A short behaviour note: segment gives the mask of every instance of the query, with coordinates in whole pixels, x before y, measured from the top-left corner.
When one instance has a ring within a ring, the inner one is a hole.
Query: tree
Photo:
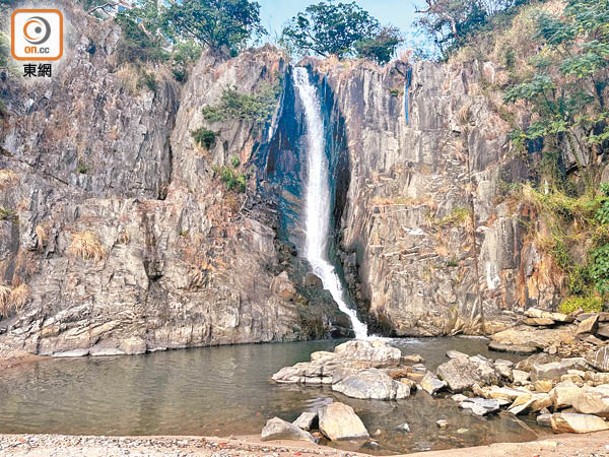
[[[382,27],[379,21],[355,3],[334,3],[330,0],[309,6],[292,19],[289,24],[283,31],[281,40],[289,46],[304,54],[312,52],[321,56],[335,55],[340,58],[357,56],[373,59],[381,63],[388,62],[402,40],[398,29],[394,27]]]
[[[376,61],[377,63],[382,64],[389,62],[395,52],[395,50],[402,42],[401,34],[398,28],[390,26],[382,27],[375,37],[362,39],[354,44],[357,51],[358,56],[364,58]]]
[[[532,70],[530,74],[520,75],[506,93],[505,100],[510,103],[522,102],[532,113],[532,123],[512,133],[513,139],[523,142],[541,140],[546,144],[546,149],[566,147],[572,152],[582,172],[585,165],[594,163],[595,157],[606,150],[609,142],[609,113],[606,100],[609,81],[609,0],[568,0],[563,15],[558,17],[545,14],[538,17],[536,40],[537,51],[530,60]],[[588,167],[586,175],[588,186],[594,186],[594,167]]]
[[[252,35],[259,35],[267,33],[260,23],[260,6],[257,2],[248,0],[185,0],[181,2],[173,2],[163,15],[163,31],[172,37],[191,38],[220,53],[235,55]]]
[[[418,22],[419,27],[432,37],[442,53],[447,56],[467,42],[467,38],[487,24],[490,18],[512,7],[527,3],[527,0],[424,0],[427,6],[424,10],[416,8],[416,12],[423,15]]]

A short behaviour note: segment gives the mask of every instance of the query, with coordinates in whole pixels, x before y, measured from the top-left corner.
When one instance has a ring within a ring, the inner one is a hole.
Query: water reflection
[[[326,388],[271,384],[271,375],[283,366],[307,360],[312,351],[332,349],[337,341],[301,343],[253,345],[207,348],[159,353],[136,357],[96,358],[42,361],[0,374],[0,433],[45,433],[119,435],[234,435],[258,434],[267,419],[276,415],[288,420],[294,420],[300,412],[315,409],[335,399],[351,404],[372,433],[379,430],[377,453],[458,447],[502,441],[520,441],[533,439],[539,431],[534,424],[526,423],[507,414],[488,419],[478,418],[460,410],[449,398],[433,399],[423,392],[408,399],[396,402],[368,401],[349,399]],[[486,353],[484,341],[458,338],[438,338],[426,340],[399,340],[396,344],[406,353],[421,353],[432,369],[445,360],[444,353],[450,348],[470,353]],[[397,432],[394,427],[405,422],[410,425],[412,433]],[[438,419],[447,419],[449,427],[442,430],[435,425]]]

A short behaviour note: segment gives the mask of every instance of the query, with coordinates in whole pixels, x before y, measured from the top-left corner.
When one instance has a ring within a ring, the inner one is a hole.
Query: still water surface
[[[361,450],[377,453],[390,453],[469,446],[502,441],[523,441],[533,439],[542,432],[531,420],[525,422],[506,413],[490,418],[479,418],[460,410],[450,398],[432,398],[422,391],[407,399],[394,402],[349,399],[324,387],[308,387],[273,384],[270,376],[284,366],[307,360],[312,351],[332,349],[338,341],[230,346],[165,352],[133,357],[85,358],[42,361],[0,373],[0,433],[46,433],[112,435],[258,435],[267,419],[276,416],[292,421],[304,410],[313,410],[330,401],[337,400],[351,405],[360,416],[371,433],[382,432],[373,439],[380,446]],[[402,339],[391,342],[407,354],[419,353],[424,357],[428,368],[434,369],[445,360],[445,351],[451,349],[498,358],[497,353],[488,354],[484,340],[460,338],[435,338],[431,339]],[[405,422],[410,425],[411,433],[396,432],[395,427]],[[438,419],[447,419],[450,427],[442,430],[435,425]]]

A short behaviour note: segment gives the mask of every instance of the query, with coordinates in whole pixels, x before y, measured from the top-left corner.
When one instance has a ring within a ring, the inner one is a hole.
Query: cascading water
[[[328,163],[325,153],[325,138],[324,125],[321,114],[321,108],[316,88],[310,82],[307,68],[297,67],[294,71],[294,83],[299,98],[304,108],[305,128],[305,142],[307,154],[307,181],[305,187],[305,242],[304,255],[310,264],[315,274],[320,277],[325,289],[329,291],[340,310],[350,318],[356,339],[367,339],[367,326],[358,319],[356,312],[347,306],[343,286],[337,273],[328,256],[328,241],[331,210]]]

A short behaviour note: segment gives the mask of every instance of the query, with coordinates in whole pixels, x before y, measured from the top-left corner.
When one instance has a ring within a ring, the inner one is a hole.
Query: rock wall
[[[29,81],[3,70],[0,88],[4,105],[0,157],[2,216],[0,222],[0,301],[4,307],[14,307],[0,323],[0,355],[15,354],[20,351],[43,355],[130,354],[179,347],[299,339],[323,335],[308,322],[323,313],[299,298],[287,274],[281,243],[276,239],[275,216],[263,205],[255,205],[255,183],[250,181],[246,194],[227,191],[216,170],[238,155],[245,169],[264,132],[248,121],[229,121],[211,126],[202,119],[201,107],[218,102],[225,87],[237,86],[242,92],[256,91],[261,85],[279,82],[286,66],[282,55],[269,49],[243,53],[239,58],[224,62],[207,55],[198,63],[187,84],[181,88],[161,65],[145,69],[155,77],[156,84],[135,84],[132,78],[139,78],[131,66],[116,66],[116,50],[121,31],[110,22],[99,23],[67,2],[61,2],[70,26],[65,55],[50,81]],[[205,125],[219,132],[216,145],[208,151],[195,144],[190,131]]]
[[[163,65],[143,69],[156,80],[148,85],[132,66],[116,64],[121,31],[110,22],[98,23],[66,0],[61,3],[71,25],[65,53],[51,81],[26,80],[6,70],[0,74],[0,94],[3,102],[0,144],[0,304],[10,318],[0,321],[0,355],[21,351],[43,355],[127,354],[181,347],[324,337],[346,323],[301,259],[284,230],[297,226],[303,158],[297,137],[303,132],[285,58],[271,47],[247,52],[226,62],[205,54],[183,86],[176,83]],[[511,151],[506,136],[510,129],[485,88],[493,74],[488,65],[392,64],[382,68],[366,62],[306,61],[318,83],[329,127],[327,134],[336,196],[335,227],[345,276],[360,312],[379,330],[400,335],[433,335],[494,330],[501,313],[532,305],[552,309],[560,295],[563,279],[552,274],[550,261],[536,249],[531,234],[544,227],[526,207],[505,197],[505,187],[530,178],[526,159]],[[271,125],[262,126],[243,119],[210,124],[203,117],[201,107],[218,102],[227,86],[249,94],[272,84],[284,87]],[[255,166],[244,194],[229,191],[217,175],[237,157],[241,173]],[[216,143],[208,150],[195,144],[191,132],[202,126],[217,132]]]
[[[473,333],[483,330],[481,324],[486,320],[486,331],[492,331],[501,312],[533,305],[546,308],[556,306],[562,280],[549,274],[548,262],[530,242],[532,232],[540,229],[540,223],[522,206],[504,198],[504,187],[529,178],[526,160],[510,149],[506,136],[510,129],[484,91],[485,73],[478,63],[456,67],[425,62],[411,66],[399,62],[381,69],[369,63],[348,63],[308,62],[323,80],[321,86],[334,93],[334,116],[345,117],[351,166],[351,176],[342,228],[342,247],[347,255],[343,256],[353,295],[380,328],[401,335],[438,335],[463,331]]]

